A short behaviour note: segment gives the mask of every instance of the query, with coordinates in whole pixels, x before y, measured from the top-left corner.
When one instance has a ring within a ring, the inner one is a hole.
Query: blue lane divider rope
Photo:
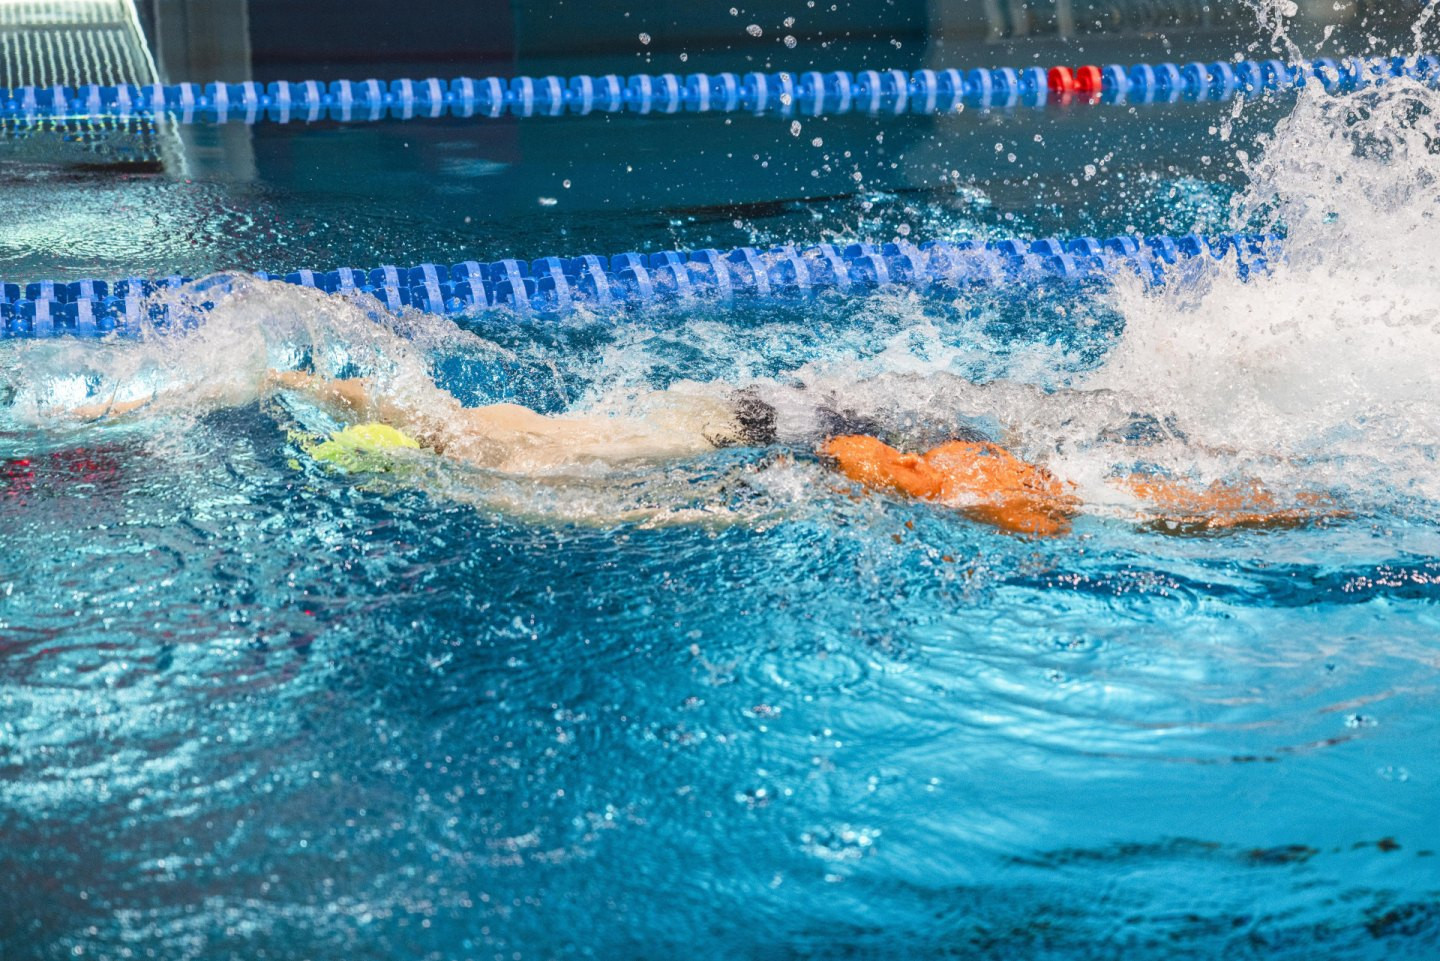
[[[1011,283],[1100,282],[1125,269],[1156,285],[1192,274],[1201,262],[1232,259],[1242,278],[1263,270],[1281,255],[1281,240],[1273,235],[1231,234],[1208,237],[1192,235],[1169,236],[977,241],[793,246],[637,253],[463,263],[297,271],[281,276],[258,272],[259,279],[285,282],[333,294],[373,297],[388,310],[414,309],[437,314],[472,315],[493,309],[556,317],[580,308],[601,312],[659,304],[742,299],[801,300],[827,290],[856,295],[887,288],[955,289]],[[184,277],[0,284],[0,339],[129,334],[174,322],[187,323],[211,304],[206,297],[223,278],[209,285]]]
[[[861,112],[884,114],[947,112],[963,105],[982,107],[1044,104],[1053,98],[1115,103],[1229,100],[1234,94],[1279,91],[1319,83],[1328,91],[1347,91],[1406,76],[1440,86],[1440,58],[1429,54],[1415,57],[1319,59],[1288,64],[1277,60],[1091,67],[1080,67],[1081,84],[1068,67],[1026,68],[747,73],[516,77],[363,81],[243,83],[0,88],[0,118],[21,121],[114,118],[167,115],[181,122],[332,120],[344,122],[390,118],[536,116],[625,112],[648,114],[712,111],[822,115]]]

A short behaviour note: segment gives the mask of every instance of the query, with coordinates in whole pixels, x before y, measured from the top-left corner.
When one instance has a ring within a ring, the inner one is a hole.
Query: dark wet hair
[[[879,436],[883,431],[882,425],[875,419],[858,413],[852,410],[837,410],[823,405],[816,409],[818,428],[823,439],[851,435],[862,435]]]
[[[738,428],[739,442],[747,446],[764,447],[776,443],[778,437],[777,428],[777,412],[774,406],[760,399],[752,391],[741,391],[736,394],[734,405],[734,415]]]

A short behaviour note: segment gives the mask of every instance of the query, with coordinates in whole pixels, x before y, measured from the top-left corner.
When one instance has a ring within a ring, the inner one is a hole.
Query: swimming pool
[[[0,946],[8,957],[1271,957],[1430,958],[1440,951],[1437,482],[1435,217],[1433,88],[1406,83],[1331,98],[1314,92],[1242,105],[1190,104],[818,120],[713,115],[299,126],[194,131],[195,174],[9,162],[1,205],[6,279],[185,273],[849,239],[1072,235],[1283,227],[1285,260],[1246,280],[1219,265],[1179,285],[1035,283],[783,302],[700,303],[610,314],[385,317],[357,302],[284,285],[243,283],[196,326],[125,342],[0,341],[0,533]],[[303,399],[258,396],[264,369],[303,362],[337,373],[435,379],[470,406],[508,399],[545,412],[626,410],[642,392],[670,388],[717,399],[746,386],[798,418],[818,399],[880,420],[890,436],[916,447],[971,422],[1096,493],[1117,465],[1147,464],[1202,479],[1257,477],[1276,490],[1330,492],[1350,513],[1300,527],[1180,536],[1131,522],[1132,505],[1101,496],[1062,539],[1012,538],[940,507],[850,490],[801,442],[723,449],[668,462],[572,463],[533,477],[418,456],[403,472],[341,475],[305,456],[301,436],[329,426]],[[82,425],[48,411],[118,385],[162,382],[182,388],[133,417]]]

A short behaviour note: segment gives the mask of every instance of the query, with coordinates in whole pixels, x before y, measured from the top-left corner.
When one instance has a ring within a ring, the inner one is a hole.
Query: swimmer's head
[[[738,391],[734,401],[734,414],[741,442],[748,446],[761,447],[773,444],[777,441],[777,412],[774,406],[759,398],[753,390]]]
[[[767,447],[777,442],[777,408],[758,397],[754,389],[746,388],[736,392],[731,396],[730,419],[713,430],[708,429],[703,432],[704,438],[717,448],[726,448],[738,446],[753,447]]]

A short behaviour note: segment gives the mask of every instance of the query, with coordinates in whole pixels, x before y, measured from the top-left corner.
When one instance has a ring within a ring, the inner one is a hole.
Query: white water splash
[[[9,415],[24,423],[43,425],[66,421],[72,409],[149,399],[145,413],[184,417],[252,402],[260,397],[267,370],[293,368],[306,359],[327,376],[370,376],[394,399],[419,401],[435,392],[428,365],[432,353],[500,355],[502,350],[449,324],[435,324],[413,315],[397,318],[361,297],[329,296],[314,290],[240,276],[211,279],[165,297],[174,317],[197,319],[195,325],[146,330],[138,339],[117,339],[101,344],[71,338],[20,343],[9,357],[14,395]],[[210,310],[196,306],[206,300],[215,304]]]
[[[1440,286],[1431,261],[1440,244],[1440,131],[1436,118],[1440,94],[1413,81],[1399,81],[1339,97],[1308,90],[1264,144],[1261,156],[1245,164],[1250,184],[1235,206],[1235,222],[1285,228],[1284,258],[1269,275],[1242,282],[1227,263],[1196,285],[1152,290],[1122,283],[1115,300],[1126,319],[1125,333],[1105,364],[1084,386],[1122,391],[1138,408],[1171,412],[1193,439],[1262,456],[1354,455],[1357,471],[1373,470],[1377,463],[1394,472],[1401,487],[1417,485],[1440,494],[1440,486],[1429,480],[1432,448],[1440,444]],[[1360,485],[1363,474],[1338,479]]]

